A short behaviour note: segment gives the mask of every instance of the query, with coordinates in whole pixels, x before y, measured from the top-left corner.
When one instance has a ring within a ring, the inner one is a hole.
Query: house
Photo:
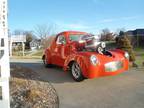
[[[30,46],[31,50],[34,50],[42,48],[41,47],[41,40],[39,39],[35,39],[30,42]]]
[[[130,30],[126,32],[131,41],[131,42],[134,47],[138,46],[136,47],[143,46],[144,46],[144,29],[137,29],[135,30]]]

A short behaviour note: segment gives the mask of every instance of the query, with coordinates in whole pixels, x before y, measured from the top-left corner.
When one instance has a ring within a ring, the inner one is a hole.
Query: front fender
[[[64,69],[66,72],[69,68],[70,70],[70,67],[71,63],[76,62],[78,63],[81,69],[81,71],[84,77],[87,77],[87,72],[86,71],[88,67],[88,63],[89,63],[88,57],[80,54],[74,54],[69,56],[68,56],[65,61],[64,65]]]

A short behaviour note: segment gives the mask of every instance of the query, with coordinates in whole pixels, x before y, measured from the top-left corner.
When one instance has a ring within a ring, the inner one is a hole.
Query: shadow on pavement
[[[45,68],[41,62],[39,63],[29,63],[15,62],[11,62],[11,69],[15,67],[16,66],[18,68],[17,71],[13,72],[12,70],[11,72],[11,76],[13,77],[26,79],[31,80],[37,80],[46,82],[55,83],[67,83],[69,82],[74,83],[75,81],[73,80],[71,75],[69,74],[71,73],[65,72],[64,72],[62,68],[55,66],[51,68]]]

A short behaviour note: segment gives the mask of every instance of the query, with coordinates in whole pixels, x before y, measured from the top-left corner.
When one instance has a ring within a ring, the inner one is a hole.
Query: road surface
[[[88,79],[82,82],[77,82],[73,81],[73,80],[69,74],[65,73],[62,69],[57,67],[53,68],[45,68],[42,64],[41,60],[28,60],[30,59],[22,60],[18,59],[18,60],[13,59],[12,58],[11,63],[19,65],[25,67],[30,68],[39,74],[41,81],[47,81],[51,83],[55,88],[58,94],[60,102],[60,108],[144,108],[144,68],[134,69],[132,69],[127,72],[120,74],[116,76],[112,76],[100,78],[92,79]]]

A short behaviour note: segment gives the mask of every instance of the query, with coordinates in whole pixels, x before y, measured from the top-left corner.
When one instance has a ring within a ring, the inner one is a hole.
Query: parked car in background
[[[67,31],[57,34],[56,36],[52,41],[48,48],[46,48],[42,57],[43,62],[45,66],[45,67],[49,67],[53,65],[57,65],[61,67],[67,72],[71,72],[72,77],[77,81],[81,81],[85,79],[86,78],[93,78],[105,76],[114,75],[124,72],[128,70],[129,62],[129,56],[127,52],[120,50],[117,49],[113,50],[106,50],[106,46],[104,42],[100,42],[94,35],[84,32],[72,31]]]

